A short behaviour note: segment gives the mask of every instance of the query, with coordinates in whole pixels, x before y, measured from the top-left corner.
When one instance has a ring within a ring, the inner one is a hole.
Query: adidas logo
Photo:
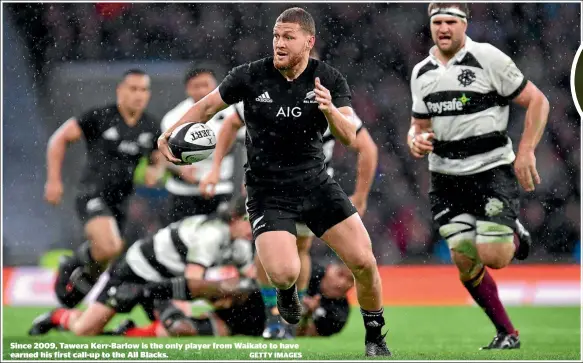
[[[270,97],[268,93],[269,92],[264,92],[264,93],[257,97],[256,100],[257,101],[259,102],[272,103],[273,101]]]
[[[366,326],[374,328],[379,327],[381,327],[381,324],[379,322],[375,321],[368,321],[370,322],[366,323]]]

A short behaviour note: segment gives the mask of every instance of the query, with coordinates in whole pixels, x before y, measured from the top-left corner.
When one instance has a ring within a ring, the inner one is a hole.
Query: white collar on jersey
[[[465,44],[452,58],[448,63],[448,66],[454,62],[462,60],[470,49],[473,47],[475,42],[466,34],[465,37]],[[430,49],[429,54],[431,61],[435,64],[441,64],[441,63],[434,54],[437,50],[437,46],[435,45]]]

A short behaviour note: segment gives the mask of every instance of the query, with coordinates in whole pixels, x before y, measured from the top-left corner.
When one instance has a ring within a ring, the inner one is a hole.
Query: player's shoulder
[[[427,56],[426,58],[414,65],[411,75],[411,80],[414,81],[429,71],[437,68],[437,67],[433,62],[431,56]]]
[[[233,72],[240,74],[244,74],[250,76],[261,76],[269,72],[273,66],[273,57],[268,57],[257,60],[245,63],[238,66],[233,69]]]
[[[468,39],[469,45],[467,49],[468,53],[470,53],[480,65],[489,66],[493,62],[500,60],[506,60],[511,58],[497,47],[490,43],[484,42],[479,42]]]
[[[315,75],[321,78],[329,77],[333,80],[343,75],[338,69],[327,63],[323,61],[315,59],[310,58],[310,62],[313,62],[313,66],[315,70]]]

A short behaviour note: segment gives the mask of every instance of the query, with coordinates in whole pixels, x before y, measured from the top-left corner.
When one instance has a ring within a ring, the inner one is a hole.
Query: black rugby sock
[[[377,311],[368,311],[361,308],[361,314],[362,314],[366,331],[365,340],[367,342],[377,342],[381,336],[382,332],[381,331],[382,327],[386,324],[383,315],[384,309],[382,308]]]

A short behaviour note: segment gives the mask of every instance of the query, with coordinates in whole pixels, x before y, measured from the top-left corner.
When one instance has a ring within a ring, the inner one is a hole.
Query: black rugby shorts
[[[253,187],[247,186],[247,208],[254,238],[267,231],[287,231],[297,236],[296,223],[304,222],[317,237],[321,237],[327,230],[356,213],[356,209],[344,191],[331,177],[327,177],[324,181],[315,185],[311,188],[304,187],[292,190],[288,188],[277,189],[276,187]]]
[[[488,221],[508,226],[515,229],[515,224],[519,211],[519,192],[518,183],[512,165],[503,165],[480,173],[464,176],[448,175],[436,173],[431,173],[431,185],[429,194],[434,222],[440,227],[448,223],[454,217],[461,214],[471,214],[479,221]]]

